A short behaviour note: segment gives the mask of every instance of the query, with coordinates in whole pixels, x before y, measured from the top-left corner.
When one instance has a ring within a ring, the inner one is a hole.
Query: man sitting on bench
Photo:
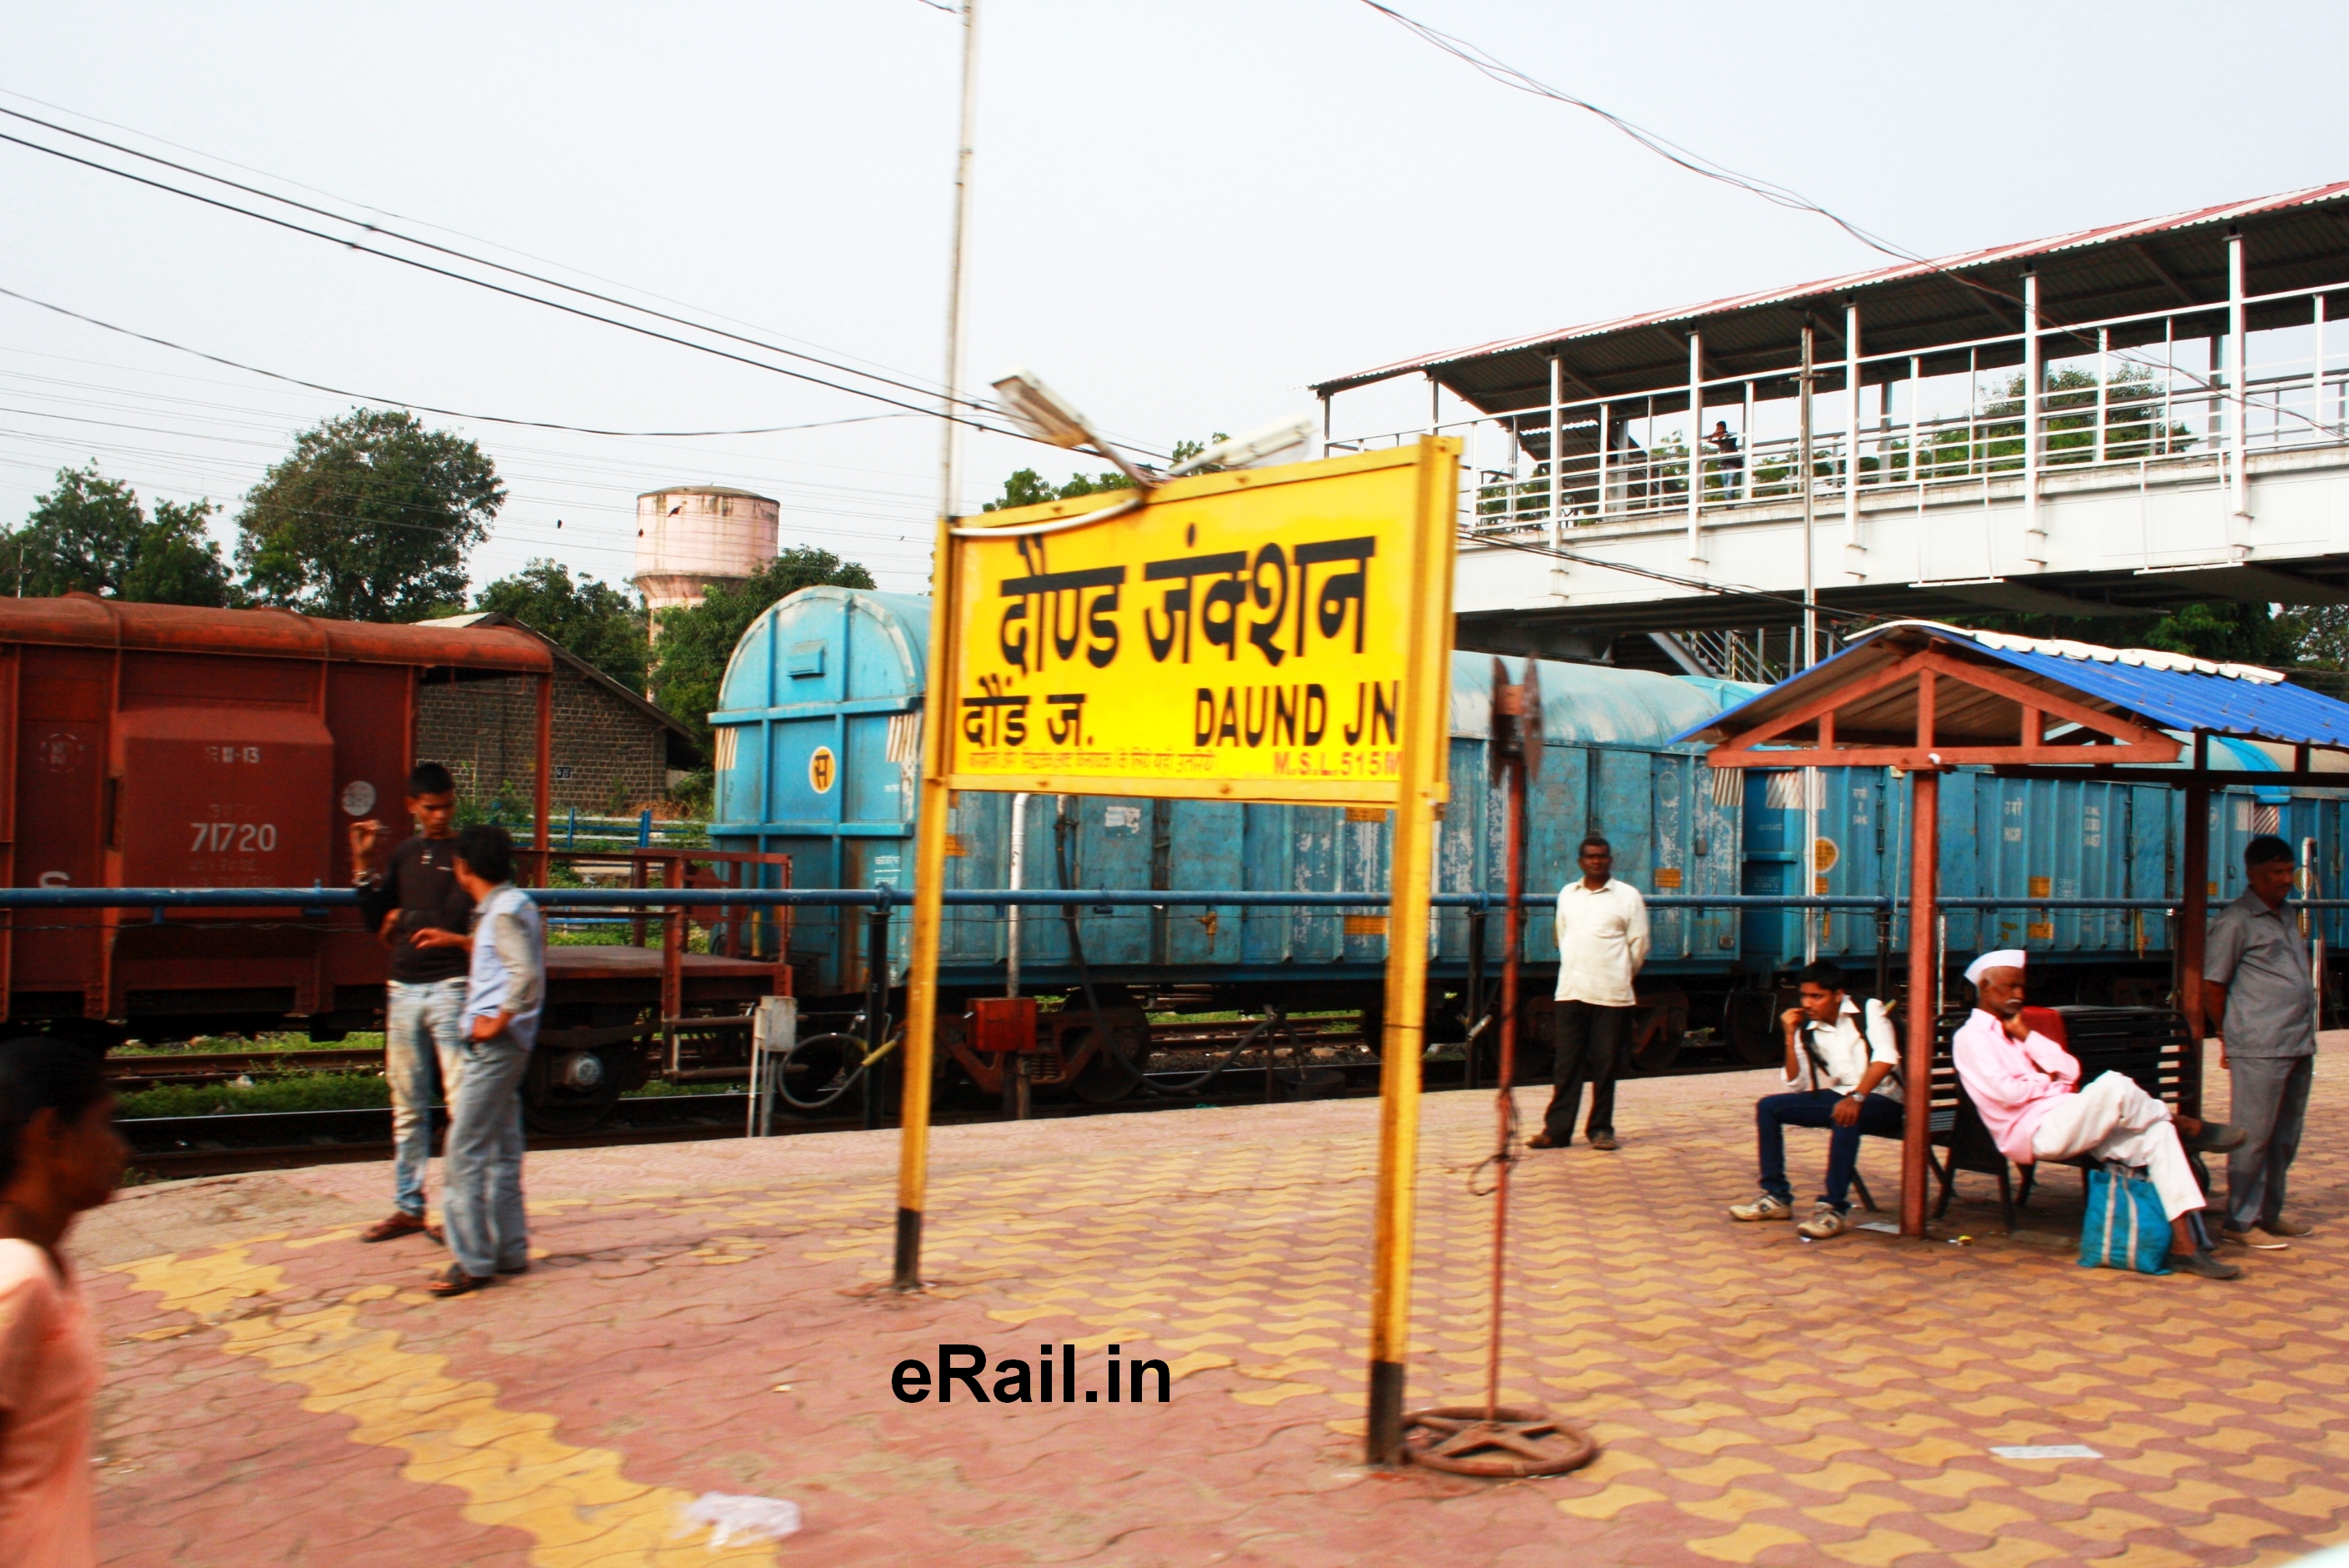
[[[1795,1199],[1785,1171],[1784,1127],[1831,1128],[1826,1188],[1811,1217],[1797,1228],[1807,1240],[1826,1240],[1845,1232],[1860,1139],[1866,1134],[1899,1138],[1904,1126],[1899,1083],[1890,1080],[1899,1061],[1894,1034],[1881,1005],[1871,1000],[1863,1010],[1847,996],[1840,966],[1819,959],[1800,972],[1797,1006],[1781,1015],[1786,1040],[1785,1092],[1764,1097],[1756,1103],[1756,1122],[1762,1191],[1753,1202],[1731,1207],[1732,1218],[1744,1222],[1791,1219]]]
[[[1978,1006],[1952,1037],[1952,1062],[1962,1087],[2002,1155],[2018,1166],[2085,1156],[2146,1170],[2172,1222],[2203,1209],[2207,1202],[2186,1155],[2187,1148],[2218,1151],[2242,1142],[2241,1130],[2178,1115],[2124,1074],[2108,1071],[2084,1087],[2078,1059],[2031,1025],[2024,1016],[2024,952],[2006,949],[1982,954],[1967,968],[1966,978],[1977,987]],[[2209,1278],[2233,1278],[2241,1272],[2197,1244],[2192,1226],[2177,1227],[2171,1266]]]

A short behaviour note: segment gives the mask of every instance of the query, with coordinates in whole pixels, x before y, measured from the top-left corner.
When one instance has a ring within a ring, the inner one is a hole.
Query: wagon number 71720
[[[274,823],[243,823],[214,821],[191,823],[194,838],[190,852],[267,852],[275,850],[278,830]]]

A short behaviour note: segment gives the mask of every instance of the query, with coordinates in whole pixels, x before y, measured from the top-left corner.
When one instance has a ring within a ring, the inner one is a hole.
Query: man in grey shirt
[[[2311,1227],[2282,1216],[2288,1169],[2298,1150],[2312,1080],[2317,1019],[2307,940],[2283,907],[2295,878],[2292,852],[2284,840],[2261,835],[2244,850],[2248,890],[2223,911],[2209,934],[2204,968],[2205,1016],[2220,1041],[2220,1062],[2230,1073],[2231,1120],[2249,1136],[2229,1157],[2229,1190],[2224,1235],[2245,1241],[2254,1227],[2278,1238],[2309,1234]]]

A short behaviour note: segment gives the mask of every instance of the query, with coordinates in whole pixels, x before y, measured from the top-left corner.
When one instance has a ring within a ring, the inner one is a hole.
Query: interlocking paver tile
[[[1504,1486],[1359,1465],[1375,1106],[1353,1101],[936,1130],[924,1296],[887,1293],[895,1150],[891,1133],[619,1148],[532,1156],[535,1270],[481,1295],[437,1303],[418,1288],[441,1253],[420,1240],[361,1248],[350,1238],[383,1203],[382,1166],[324,1167],[133,1191],[77,1236],[111,1344],[98,1473],[109,1562],[191,1567],[254,1562],[593,1565],[698,1563],[1192,1564],[1468,1562],[2021,1568],[2095,1561],[2134,1568],[2274,1563],[2349,1532],[2349,1095],[2320,1074],[2294,1196],[2320,1231],[2284,1253],[2243,1253],[2245,1281],[2145,1280],[2073,1264],[2080,1184],[2059,1178],[2033,1199],[2023,1237],[2001,1235],[1982,1178],[1967,1177],[1945,1234],[1972,1234],[1967,1248],[1860,1234],[1821,1247],[1721,1217],[1751,1186],[1751,1099],[1770,1074],[1628,1083],[1617,1154],[1575,1148],[1517,1166],[1502,1389],[1581,1421],[1606,1447],[1579,1475]],[[1445,1094],[1425,1102],[1410,1398],[1429,1404],[1482,1398],[1490,1207],[1467,1189],[1492,1136],[1488,1097]],[[890,1369],[954,1342],[1031,1360],[1044,1341],[1081,1346],[1081,1386],[1099,1387],[1107,1346],[1170,1364],[1171,1404],[897,1402]],[[718,1553],[675,1527],[678,1506],[704,1490],[792,1497],[807,1512],[799,1538]],[[2088,1443],[2103,1460],[2001,1461],[1993,1444]],[[1890,1158],[1871,1147],[1863,1163],[1880,1193],[1896,1186]]]

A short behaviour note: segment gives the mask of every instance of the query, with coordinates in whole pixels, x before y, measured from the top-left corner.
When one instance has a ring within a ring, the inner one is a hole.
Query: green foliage
[[[505,614],[549,637],[574,655],[633,690],[643,691],[648,659],[647,630],[641,603],[631,594],[585,574],[574,581],[566,567],[550,559],[533,559],[522,572],[490,583],[475,596],[474,609]]]
[[[1078,474],[1055,486],[1034,469],[1020,469],[1007,478],[1001,495],[983,504],[983,511],[1012,509],[1112,490],[1132,489],[1132,483],[1122,472],[1111,471],[1091,475]],[[1171,461],[1176,466],[1228,438],[1218,430],[1206,441],[1185,438],[1175,442]]]
[[[2237,662],[2273,666],[2298,664],[2305,634],[2300,615],[2275,615],[2268,604],[2223,602],[2181,605],[2165,614],[2121,617],[2063,617],[2041,615],[1970,615],[1953,618],[1953,624],[2039,637],[2066,638],[2114,646],[2154,648],[2220,662]]]
[[[983,505],[983,511],[1008,510],[1110,490],[1133,488],[1124,474],[1113,471],[1090,476],[1078,474],[1056,487],[1032,469],[1021,469],[1007,478],[1002,494]]]
[[[302,434],[291,453],[250,493],[237,521],[243,535],[236,554],[256,598],[305,613],[341,619],[401,623],[425,618],[464,602],[467,556],[483,539],[506,494],[490,458],[471,439],[427,428],[405,411],[360,408]]]
[[[346,1072],[298,1072],[252,1080],[205,1086],[161,1085],[120,1095],[117,1114],[121,1119],[383,1108],[390,1103],[388,1081],[378,1075]]]
[[[711,734],[707,717],[717,706],[719,686],[735,645],[753,619],[772,603],[801,589],[820,584],[869,590],[876,586],[865,568],[817,547],[797,546],[781,552],[757,575],[739,584],[714,584],[701,604],[662,610],[657,642],[654,645],[653,698],[663,709],[689,727],[706,754],[710,748]]]
[[[207,500],[186,505],[159,500],[150,518],[129,486],[102,476],[94,462],[83,470],[60,469],[54,490],[37,500],[23,528],[0,537],[0,568],[18,566],[16,587],[26,595],[50,596],[78,591],[134,602],[227,606],[237,598],[219,547],[207,533],[206,521],[216,509]]]

